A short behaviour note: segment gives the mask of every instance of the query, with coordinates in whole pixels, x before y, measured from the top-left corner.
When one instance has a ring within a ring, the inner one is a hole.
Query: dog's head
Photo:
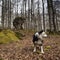
[[[43,30],[39,32],[39,35],[42,37],[47,37],[47,35],[45,31]]]

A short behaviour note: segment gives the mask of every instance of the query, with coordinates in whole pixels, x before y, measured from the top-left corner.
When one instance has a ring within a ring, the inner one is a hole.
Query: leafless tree
[[[45,31],[45,20],[44,9],[44,0],[42,0],[42,4],[43,10],[43,27]]]
[[[31,24],[30,17],[30,10],[31,12],[30,7],[30,0],[28,0],[28,29],[30,29],[30,22]]]
[[[2,28],[4,28],[4,0],[2,0]]]
[[[48,9],[49,17],[49,21],[50,31],[54,30],[55,32],[56,30],[55,19],[53,18],[55,18],[53,6],[53,0],[47,0],[48,5]]]
[[[8,0],[8,28],[11,28],[11,0]]]

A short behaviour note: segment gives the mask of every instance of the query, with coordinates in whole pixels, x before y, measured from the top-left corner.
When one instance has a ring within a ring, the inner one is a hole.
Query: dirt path
[[[44,44],[44,50],[45,52],[46,53],[42,54],[38,51],[37,53],[33,53],[33,46],[32,39],[32,35],[27,35],[29,36],[25,36],[22,41],[21,39],[20,41],[8,44],[1,44],[0,47],[0,60],[2,59],[3,60],[60,60],[60,37],[58,36],[49,36],[49,37],[45,39]]]

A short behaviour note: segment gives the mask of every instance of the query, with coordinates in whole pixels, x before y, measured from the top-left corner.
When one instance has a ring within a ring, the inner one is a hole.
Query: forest
[[[18,17],[24,17],[26,19],[23,25],[24,29],[33,29],[38,31],[39,30],[43,29],[43,30],[58,31],[60,30],[60,21],[59,20],[60,16],[59,11],[60,13],[59,8],[60,8],[59,4],[60,6],[60,1],[58,0],[55,1],[55,0],[50,1],[46,0],[40,0],[42,1],[38,0],[37,1],[31,0],[33,1],[27,0],[21,0],[23,1],[19,0],[11,0],[13,1],[9,0],[10,1],[6,0],[2,0],[0,4],[1,10],[1,15],[0,13],[1,17],[1,28],[12,28],[10,29],[14,28],[13,25],[13,21],[16,17],[20,16]]]
[[[60,0],[0,0],[0,60],[60,60]],[[44,45],[43,43],[45,53],[44,54],[40,54],[42,53],[38,50],[36,53],[33,53],[33,48],[34,46],[32,40],[33,34],[38,31],[44,30],[47,33],[48,37],[43,39],[45,39],[44,41]]]

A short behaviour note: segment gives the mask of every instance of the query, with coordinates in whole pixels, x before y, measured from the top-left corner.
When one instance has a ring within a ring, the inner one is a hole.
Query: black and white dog
[[[42,29],[41,31],[37,32],[33,35],[33,40],[34,48],[33,52],[36,52],[37,46],[38,45],[40,47],[41,51],[41,53],[44,53],[43,48],[43,38],[48,36],[47,35]]]

